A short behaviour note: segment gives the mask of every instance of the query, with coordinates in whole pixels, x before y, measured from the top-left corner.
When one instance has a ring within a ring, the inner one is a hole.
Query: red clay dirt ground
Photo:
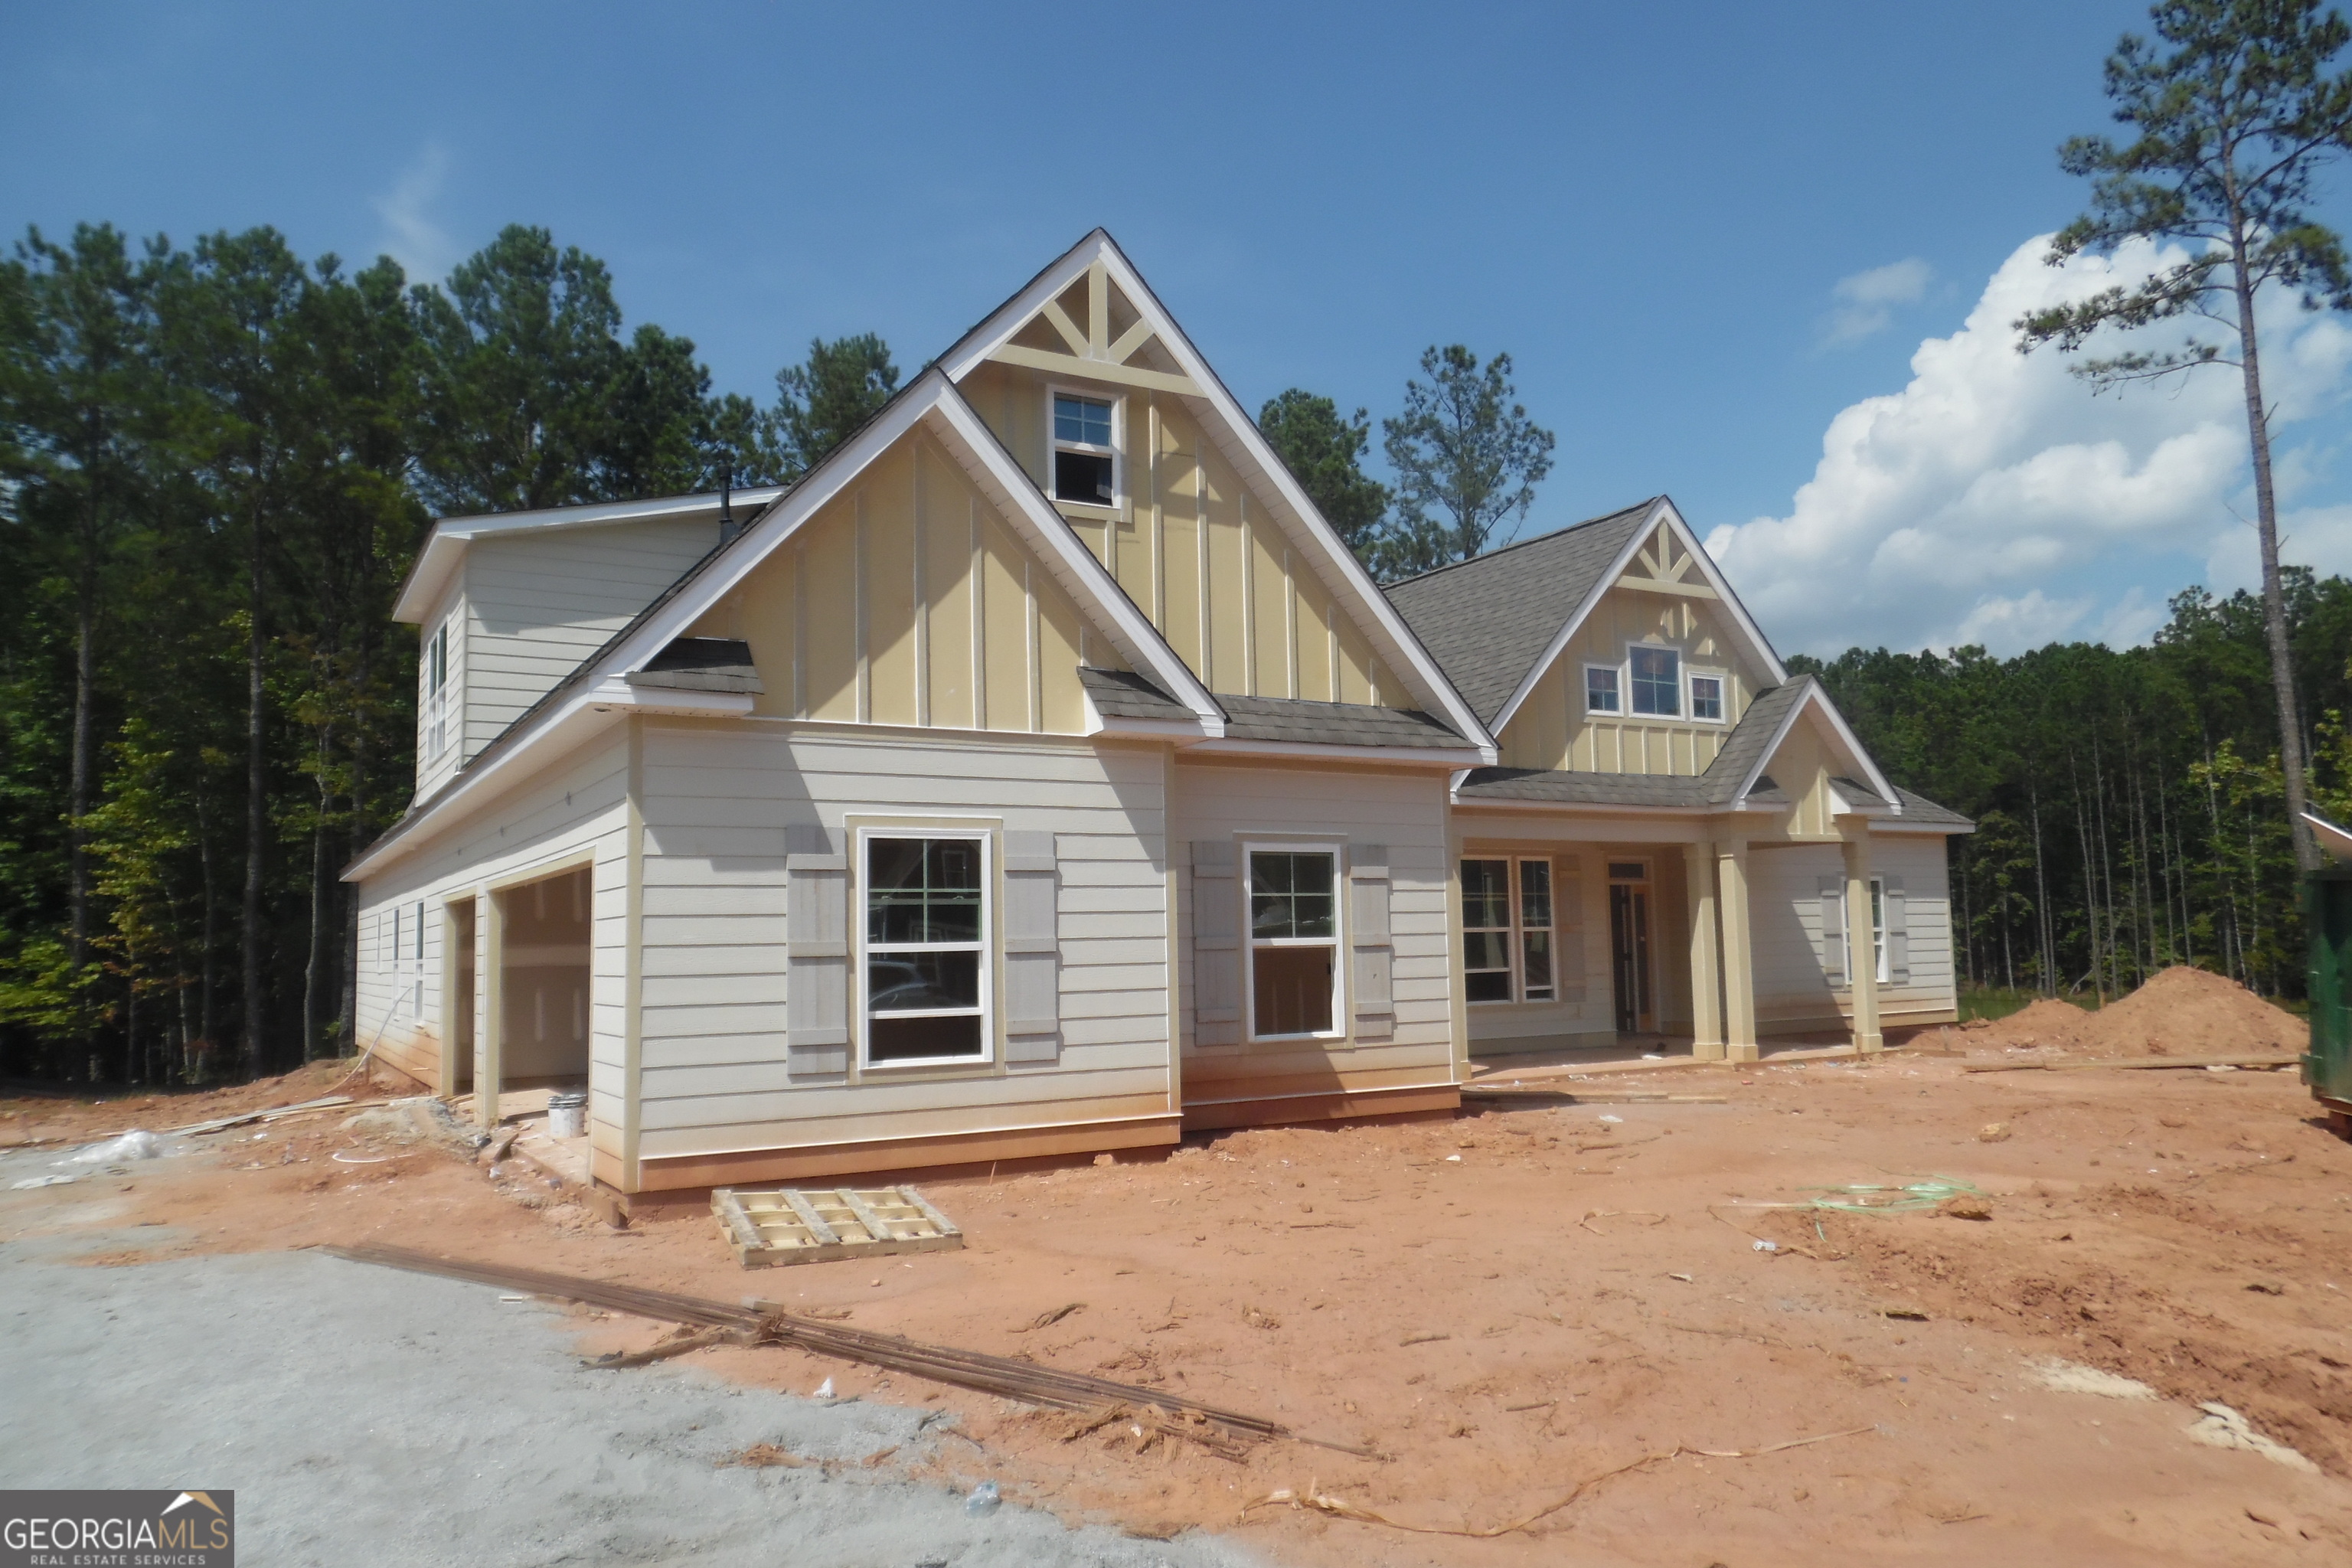
[[[913,1472],[962,1484],[993,1476],[1012,1498],[1151,1535],[1207,1529],[1286,1564],[1590,1563],[2341,1563],[2352,1543],[2352,1148],[2329,1134],[2292,1071],[1963,1070],[2110,1056],[2293,1053],[2294,1021],[2212,976],[2185,976],[2101,1012],[1931,1033],[1879,1058],[1612,1075],[1567,1088],[1724,1095],[1728,1103],[1535,1104],[1432,1121],[1249,1131],[1194,1142],[1167,1159],[932,1183],[925,1191],[968,1231],[965,1251],[743,1272],[706,1215],[681,1212],[617,1234],[528,1182],[497,1182],[442,1148],[343,1128],[341,1113],[200,1139],[212,1152],[0,1198],[0,1237],[160,1224],[163,1246],[100,1256],[99,1263],[367,1238],[735,1300],[750,1294],[850,1315],[855,1324],[1170,1388],[1382,1452],[1378,1461],[1276,1442],[1234,1463],[1182,1444],[1139,1452],[1122,1426],[1066,1443],[1069,1419],[782,1349],[709,1349],[683,1359],[717,1375],[806,1394],[829,1376],[839,1393],[953,1409],[961,1430]],[[0,1100],[0,1144],[164,1123],[324,1093],[341,1068],[167,1104]],[[1979,1188],[1990,1219],[1790,1208],[1844,1184],[1897,1184],[1930,1175]],[[2190,1438],[2206,1401],[2225,1404],[2318,1470]],[[2141,1381],[2158,1399],[2053,1390],[2036,1368],[2056,1360]],[[662,1327],[579,1312],[583,1350],[649,1345]],[[1381,1514],[1389,1524],[1253,1501],[1284,1490]],[[1530,1526],[1490,1539],[1406,1531],[1507,1526],[1605,1476]]]

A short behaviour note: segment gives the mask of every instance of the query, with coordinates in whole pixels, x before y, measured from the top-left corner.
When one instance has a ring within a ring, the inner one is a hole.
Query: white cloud
[[[2202,560],[2208,585],[2222,593],[2252,581],[2254,553],[2242,395],[2239,377],[2226,367],[2097,396],[2067,369],[2071,359],[2047,348],[2020,355],[2013,322],[2030,310],[2137,278],[2181,255],[2140,241],[2111,259],[2082,257],[2051,268],[2044,236],[2025,243],[1999,268],[1958,332],[1920,343],[1904,390],[1853,404],[1832,418],[1813,478],[1798,490],[1789,514],[1717,528],[1707,542],[1761,621],[1788,648],[1834,653],[1855,642],[1914,648],[1979,642],[2002,654],[2065,636],[2138,642],[2162,622],[2161,598],[2187,584]],[[2266,392],[2278,409],[2276,433],[2339,402],[2352,361],[2352,331],[2334,318],[2302,313],[2282,298],[2266,312]],[[2352,506],[2284,514],[2288,558],[2332,570],[2352,567]],[[2321,482],[2329,454],[2281,440],[2278,467],[2286,496]],[[2134,581],[2144,574],[2165,579],[2152,595]]]
[[[1822,346],[1837,346],[1872,336],[1891,325],[1894,307],[1921,300],[1935,274],[1925,259],[1911,258],[1842,278],[1832,289],[1836,306],[1822,323]]]
[[[449,162],[445,148],[431,142],[400,175],[390,193],[370,200],[383,226],[377,248],[399,262],[413,282],[441,281],[458,258],[457,245],[429,213],[440,194]]]

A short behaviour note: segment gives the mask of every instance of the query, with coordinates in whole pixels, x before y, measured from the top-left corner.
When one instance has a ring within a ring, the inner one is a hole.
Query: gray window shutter
[[[1349,854],[1349,940],[1352,950],[1349,980],[1354,1035],[1360,1037],[1384,1037],[1393,1033],[1393,952],[1391,916],[1391,881],[1389,853],[1385,846],[1364,844],[1351,846]]]
[[[1055,1062],[1060,1045],[1058,1012],[1058,881],[1055,837],[1051,832],[1007,832],[1003,836],[1003,896],[1000,925],[1006,990],[1001,1013],[1005,1023],[1004,1060],[1010,1064]]]
[[[1555,982],[1558,998],[1564,1003],[1582,1003],[1586,995],[1582,899],[1580,860],[1574,856],[1555,855],[1553,904],[1555,958]]]
[[[1909,935],[1907,928],[1907,901],[1901,877],[1883,877],[1883,916],[1885,931],[1888,984],[1892,985],[1906,984],[1910,982]]]
[[[790,828],[787,837],[787,973],[786,1032],[788,1072],[793,1076],[843,1074],[847,1070],[848,1024],[847,861],[822,826]]]
[[[1195,1048],[1235,1046],[1241,1042],[1241,988],[1235,845],[1230,840],[1202,840],[1192,843],[1192,920],[1193,942],[1193,1018]]]
[[[1828,984],[1833,988],[1846,985],[1847,952],[1845,935],[1845,883],[1843,876],[1824,876],[1819,879],[1822,967]]]

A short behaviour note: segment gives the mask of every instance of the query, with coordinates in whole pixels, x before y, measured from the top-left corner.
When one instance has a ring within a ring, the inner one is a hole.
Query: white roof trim
[[[1699,541],[1667,496],[1657,497],[1624,546],[1530,668],[1497,713],[1492,727],[1498,735],[1560,658],[1579,630],[1663,521],[1673,529],[1727,611],[1737,629],[1747,637],[1750,653],[1766,669],[1776,686],[1788,679],[1786,668]]]
[[[1351,591],[1354,618],[1371,633],[1406,678],[1418,685],[1413,695],[1493,757],[1493,738],[1363,568],[1318,513],[1221,380],[1105,229],[1097,228],[961,340],[938,363],[959,383],[1098,260],[1187,375],[1202,390],[1200,398],[1217,416],[1228,441],[1247,459],[1235,466],[1262,479],[1293,516],[1276,518],[1297,542],[1313,542],[1328,567]]]
[[[1834,740],[1846,751],[1864,782],[1878,792],[1883,804],[1896,814],[1900,812],[1900,798],[1835,707],[1818,680],[1807,675],[1807,691],[1791,707],[1751,765],[1734,795],[1734,809],[1741,808],[1802,714],[1816,708],[1831,726]]]
[[[408,624],[421,624],[442,597],[469,543],[475,539],[517,532],[565,530],[653,521],[693,519],[706,514],[715,521],[720,511],[721,497],[715,493],[436,519],[394,601],[390,618]],[[767,486],[736,489],[730,498],[749,517],[783,494],[786,487]]]
[[[2334,859],[2339,862],[2352,860],[2352,832],[2315,814],[2307,811],[2302,814],[2303,819],[2311,829],[2319,847]]]

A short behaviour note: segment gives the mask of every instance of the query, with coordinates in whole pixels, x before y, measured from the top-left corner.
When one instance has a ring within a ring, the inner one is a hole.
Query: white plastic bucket
[[[550,1097],[548,1107],[548,1135],[559,1139],[577,1138],[585,1135],[587,1093],[582,1090],[559,1092]]]

